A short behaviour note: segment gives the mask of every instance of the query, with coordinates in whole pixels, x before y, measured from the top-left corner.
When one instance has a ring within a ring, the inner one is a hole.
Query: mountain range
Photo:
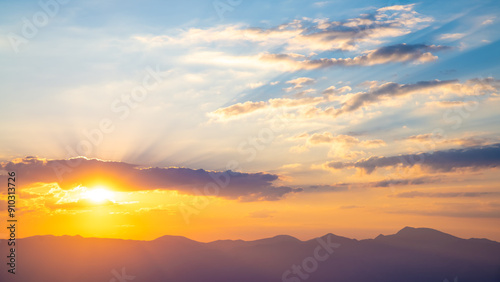
[[[122,282],[127,281],[217,282],[260,282],[341,281],[420,282],[467,281],[500,282],[500,243],[485,239],[462,239],[433,229],[405,227],[394,235],[380,235],[373,239],[356,240],[330,234],[304,241],[285,235],[252,241],[234,240],[222,240],[206,243],[199,242],[178,236],[165,236],[149,241],[96,238],[84,238],[80,236],[55,236],[49,235],[28,237],[16,240],[16,275],[7,271],[9,266],[4,263],[0,275],[0,281],[49,281],[53,282],[84,281]],[[6,263],[10,248],[5,240],[0,240],[0,251]]]

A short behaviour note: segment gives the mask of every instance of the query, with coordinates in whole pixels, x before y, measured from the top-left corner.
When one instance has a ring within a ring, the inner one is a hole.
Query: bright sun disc
[[[87,198],[92,201],[97,203],[106,201],[107,200],[112,200],[113,194],[112,192],[103,188],[96,188],[86,192],[86,198]]]

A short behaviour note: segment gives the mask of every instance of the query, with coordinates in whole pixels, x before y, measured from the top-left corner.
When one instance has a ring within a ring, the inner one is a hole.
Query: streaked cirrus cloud
[[[387,157],[383,156],[376,156],[354,162],[329,162],[325,164],[325,167],[333,169],[352,168],[358,168],[363,170],[368,174],[372,173],[375,169],[380,168],[400,166],[405,167],[411,167],[418,165],[431,172],[448,172],[462,168],[475,169],[494,168],[500,166],[500,143],[487,146],[473,147],[461,149],[453,149],[428,153],[408,154]]]

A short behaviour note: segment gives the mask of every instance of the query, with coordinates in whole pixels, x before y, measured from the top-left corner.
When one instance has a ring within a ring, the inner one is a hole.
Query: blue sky
[[[182,132],[188,128],[194,128],[205,120],[209,112],[236,102],[259,101],[286,96],[283,90],[286,81],[299,77],[310,77],[316,80],[315,87],[319,91],[341,81],[351,87],[366,81],[413,83],[420,81],[498,77],[498,23],[495,17],[500,7],[495,1],[468,2],[437,2],[430,1],[413,3],[402,1],[326,1],[322,2],[294,1],[235,1],[232,10],[222,11],[220,18],[215,7],[223,2],[198,1],[178,2],[149,1],[138,3],[132,1],[108,2],[89,1],[83,2],[70,1],[59,7],[59,12],[26,43],[19,46],[20,53],[14,53],[7,36],[3,37],[1,52],[2,60],[2,90],[6,105],[2,112],[3,120],[22,110],[23,114],[9,124],[37,122],[43,127],[56,122],[52,130],[76,131],[71,139],[67,136],[57,142],[74,143],[83,137],[74,123],[65,124],[60,117],[64,115],[64,120],[74,119],[81,123],[80,127],[90,127],[107,114],[110,101],[126,90],[118,88],[139,79],[147,66],[161,66],[161,70],[203,76],[217,83],[169,87],[166,82],[146,103],[167,102],[172,96],[198,92],[199,99],[175,99],[175,105],[184,112],[173,115],[151,114],[149,118],[184,124],[173,129]],[[258,28],[267,29],[296,20],[312,23],[316,20],[347,21],[363,14],[375,14],[377,9],[388,6],[412,4],[411,12],[424,22],[407,28],[397,36],[380,37],[383,42],[371,43],[350,50],[330,48],[299,50],[301,54],[316,53],[312,58],[348,58],[358,56],[374,48],[404,43],[447,46],[447,50],[432,52],[439,58],[427,63],[401,62],[387,62],[366,67],[355,66],[300,70],[253,69],[235,62],[231,66],[203,61],[193,62],[186,58],[197,56],[211,56],[216,52],[234,56],[284,52],[288,43],[285,39],[268,44],[242,40],[204,40],[200,38],[188,43],[186,37],[194,29],[207,31],[199,37],[210,36],[226,28]],[[4,34],[14,33],[22,35],[23,17],[31,20],[35,13],[43,11],[37,3],[28,1],[3,3],[1,26]],[[141,45],[133,38],[150,38],[168,36],[185,42],[181,44],[166,44],[162,46]],[[20,146],[16,140],[29,138],[30,134],[6,128],[11,146]],[[212,165],[206,162],[198,164],[186,159],[157,161],[162,165]],[[249,85],[263,85],[253,88],[236,87],[241,81],[233,80],[234,75],[244,75]],[[123,159],[146,164],[152,160],[146,156]],[[161,140],[172,129],[160,128],[155,132]],[[131,117],[139,123],[148,121],[148,117],[136,115]],[[62,93],[81,89],[79,93],[61,98]],[[21,146],[24,154],[33,150],[27,144]],[[15,156],[16,152],[3,152],[3,158]],[[200,136],[213,134],[200,129]],[[123,128],[135,128],[132,121]],[[54,134],[44,137],[40,141],[53,138]],[[206,109],[194,109],[205,103]],[[105,87],[118,87],[109,92]],[[54,152],[59,158],[64,152]],[[281,81],[276,85],[268,85],[275,81]],[[132,137],[123,132],[123,138]],[[120,152],[121,158],[125,158],[125,152]],[[219,131],[215,128],[208,131]]]
[[[496,14],[500,6],[493,1],[469,2],[444,2],[372,1],[368,3],[361,1],[250,1],[219,2],[201,1],[177,2],[150,1],[138,3],[131,1],[122,2],[70,1],[59,5],[57,13],[26,43],[19,44],[19,53],[14,53],[8,36],[4,36],[1,50],[2,62],[2,89],[6,103],[2,113],[3,120],[22,110],[23,115],[11,121],[4,130],[10,146],[19,147],[26,154],[33,150],[29,144],[22,145],[17,141],[34,136],[53,145],[55,135],[62,135],[57,142],[72,146],[82,138],[81,130],[85,127],[91,128],[101,118],[108,114],[111,101],[126,91],[124,85],[139,80],[147,66],[159,66],[162,70],[203,77],[217,83],[171,86],[164,82],[156,94],[150,95],[143,110],[155,103],[167,103],[176,95],[174,104],[183,113],[169,114],[132,115],[130,122],[123,125],[123,138],[134,138],[125,132],[127,128],[135,132],[134,120],[139,124],[159,119],[174,126],[157,129],[152,139],[165,139],[171,131],[185,132],[202,124],[211,110],[247,101],[264,101],[289,95],[283,91],[288,81],[298,77],[309,77],[315,80],[315,90],[319,91],[339,82],[352,88],[366,81],[394,82],[403,84],[434,80],[461,80],[498,76],[498,39]],[[197,56],[212,56],[216,53],[232,56],[255,56],[262,53],[287,53],[287,39],[277,40],[271,44],[243,40],[203,39],[227,28],[255,28],[268,29],[297,20],[312,26],[316,20],[343,21],[376,14],[380,7],[412,4],[409,14],[423,22],[405,28],[396,36],[379,37],[381,42],[373,42],[353,48],[294,49],[305,56],[314,51],[312,58],[352,58],[374,48],[404,43],[447,46],[447,50],[432,52],[438,58],[426,63],[402,62],[386,62],[369,66],[346,66],[304,70],[255,69],[236,62],[230,65],[206,62],[205,58],[188,59]],[[5,2],[1,24],[4,34],[22,34],[23,18],[33,21],[33,15],[43,10],[37,3],[28,1]],[[42,128],[49,126],[56,132],[43,137],[35,133],[12,130],[13,124],[31,123],[36,120]],[[179,44],[167,44],[156,46],[138,43],[137,38],[150,38],[163,36],[178,40]],[[196,163],[187,159],[171,160],[157,160],[160,165],[190,165],[211,166],[211,162]],[[122,160],[147,164],[152,160],[147,156],[124,157],[128,152],[117,152]],[[218,125],[212,125],[212,130],[199,130],[199,137],[217,135]],[[201,30],[200,37],[188,43],[189,31]],[[177,99],[187,93],[197,93],[198,99]],[[244,80],[233,80],[236,75],[244,76],[249,87],[238,87]],[[60,151],[46,157],[64,157],[59,146],[49,150]],[[16,151],[3,152],[3,158],[18,156]],[[313,130],[321,130],[332,125],[328,122]],[[224,133],[227,139],[239,134]],[[371,127],[372,119],[362,122]],[[78,94],[61,94],[77,90]],[[76,131],[68,138],[67,131]],[[204,104],[206,109],[195,109]],[[280,84],[268,85],[277,80]]]

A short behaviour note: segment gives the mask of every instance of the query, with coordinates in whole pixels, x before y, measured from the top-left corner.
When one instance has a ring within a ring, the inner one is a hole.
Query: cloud
[[[335,99],[335,95],[339,95],[344,94],[353,90],[352,89],[350,86],[344,86],[340,88],[336,88],[335,86],[331,86],[321,92],[329,101],[331,101]]]
[[[497,17],[492,17],[492,18],[485,20],[482,22],[482,25],[488,25],[493,23],[495,18]]]
[[[340,134],[341,135],[334,135],[329,132],[324,132],[322,133],[315,133],[307,138],[307,143],[311,145],[330,144],[351,146],[356,145],[360,145],[363,147],[375,147],[384,146],[387,144],[382,140],[378,139],[374,140],[367,140],[363,141],[353,136]]]
[[[334,135],[329,132],[324,132],[322,133],[315,133],[311,135],[306,134],[301,134],[300,137],[296,137],[295,139],[299,139],[306,138],[305,144],[301,147],[292,147],[291,151],[300,153],[306,151],[311,147],[325,145],[332,146],[328,154],[331,157],[339,157],[347,159],[350,159],[364,154],[364,151],[355,151],[350,149],[357,146],[363,149],[385,146],[387,144],[382,140],[359,140],[358,138],[348,135]]]
[[[211,194],[230,199],[237,199],[241,201],[256,201],[263,200],[267,201],[278,200],[288,193],[299,192],[300,189],[281,186],[274,186],[273,183],[278,179],[278,175],[265,173],[246,173],[230,171],[209,171],[201,169],[195,169],[172,167],[165,168],[151,167],[142,167],[128,163],[105,161],[94,159],[79,158],[68,160],[47,160],[34,157],[29,157],[1,164],[1,168],[10,171],[16,171],[19,175],[23,175],[23,181],[24,185],[37,182],[48,183],[56,182],[64,189],[72,189],[79,185],[90,187],[101,185],[109,186],[116,191],[135,191],[160,189],[175,190],[185,194],[197,194],[194,189],[198,189],[199,193],[205,194],[204,190],[207,186]]]
[[[464,101],[433,101],[428,103],[432,104],[436,104],[441,107],[446,108],[450,107],[465,106],[469,106],[467,105],[469,104]]]
[[[421,143],[431,142],[437,144],[449,144],[458,145],[464,147],[468,147],[483,146],[493,144],[499,142],[499,139],[477,136],[472,136],[457,138],[449,139],[445,139],[442,135],[435,133],[427,133],[425,134],[413,135],[404,139],[411,141]]]
[[[452,198],[463,197],[467,198],[472,197],[478,197],[496,195],[500,195],[500,192],[427,192],[413,191],[409,191],[411,192],[407,192],[399,193],[393,196],[393,197],[402,198],[413,198],[417,197],[432,198]]]
[[[440,94],[441,95],[453,94],[461,96],[472,96],[484,95],[497,92],[500,88],[500,80],[489,77],[480,79],[476,78],[467,80],[463,82],[456,80],[450,80],[442,81],[438,80],[422,81],[414,83],[402,84],[392,82],[380,83],[376,81],[365,84],[366,90],[354,93],[349,93],[353,89],[349,86],[345,86],[338,88],[331,86],[322,91],[322,96],[318,97],[304,97],[299,99],[281,98],[274,98],[267,101],[237,103],[228,107],[220,108],[208,114],[219,119],[230,118],[249,113],[262,109],[275,108],[301,109],[302,110],[297,117],[306,118],[329,117],[336,117],[342,114],[356,111],[363,107],[367,107],[371,105],[381,106],[387,101],[391,102],[393,98],[417,94],[422,95]],[[336,101],[340,103],[340,107],[329,106],[324,108],[316,107],[320,104],[332,102]]]
[[[280,167],[283,169],[288,169],[286,170],[295,169],[302,167],[302,164],[300,163],[293,163],[289,164],[286,164]]]
[[[354,111],[372,104],[380,104],[380,102],[392,98],[415,94],[425,94],[440,93],[444,94],[449,93],[456,93],[460,95],[483,95],[489,92],[494,92],[500,90],[500,81],[492,78],[486,78],[482,79],[471,79],[462,83],[456,80],[450,80],[442,81],[438,80],[426,81],[422,81],[411,84],[402,84],[390,82],[379,85],[372,85],[368,91],[358,93],[343,103],[339,110],[334,111],[332,108],[327,114],[332,114],[335,116],[345,113]]]
[[[354,111],[364,106],[375,103],[381,100],[393,97],[408,95],[419,92],[428,92],[425,90],[433,90],[442,86],[457,82],[453,80],[444,81],[434,80],[432,81],[422,81],[412,84],[401,84],[390,82],[374,87],[368,91],[357,94],[343,104],[341,108],[337,111],[336,115],[343,113]]]
[[[406,179],[389,179],[376,182],[373,182],[368,185],[371,187],[376,187],[374,188],[380,187],[387,188],[385,187],[398,186],[417,185],[421,185],[433,183],[441,182],[441,178],[431,177],[418,177],[420,178]]]
[[[106,200],[102,202],[97,203],[92,201],[88,199],[80,199],[78,200],[73,202],[57,203],[51,203],[45,202],[44,206],[54,211],[61,210],[90,210],[93,208],[91,207],[100,206],[109,206],[118,205],[110,200]]]
[[[255,102],[248,101],[243,103],[239,103],[226,107],[218,109],[208,115],[221,119],[225,119],[254,112],[261,109],[278,108],[282,107],[289,108],[299,107],[312,104],[315,105],[324,101],[321,97],[305,97],[300,99],[280,98],[271,99],[266,102],[263,101]]]
[[[441,182],[443,180],[439,177],[426,177],[411,178],[407,179],[387,179],[379,181],[365,182],[347,183],[341,182],[328,185],[313,185],[305,186],[303,189],[304,192],[336,192],[347,191],[351,189],[357,189],[380,188],[385,188],[395,186],[412,186],[429,184]]]
[[[260,87],[264,85],[264,83],[262,82],[259,82],[255,83],[250,83],[246,85],[251,89],[255,89]]]
[[[333,169],[354,168],[358,168],[363,170],[367,173],[372,173],[375,169],[385,167],[393,167],[397,166],[410,167],[418,165],[432,172],[449,172],[461,168],[475,169],[496,167],[500,165],[500,143],[479,147],[473,147],[462,149],[455,149],[443,151],[438,151],[430,153],[411,154],[387,157],[379,156],[372,157],[354,162],[345,163],[343,162],[329,162],[325,164],[325,167]]]
[[[322,144],[326,143],[328,144],[335,143],[352,144],[356,144],[360,142],[357,138],[347,135],[337,135],[335,136],[329,132],[325,132],[323,133],[315,133],[308,138],[307,141],[309,144],[314,145]]]
[[[329,58],[311,59],[289,54],[262,54],[260,60],[264,62],[279,63],[289,70],[309,70],[325,68],[336,66],[368,66],[391,63],[403,62],[424,63],[436,60],[437,56],[433,55],[431,52],[439,51],[448,49],[451,47],[434,45],[416,44],[410,44],[402,43],[383,47],[369,51],[364,55],[358,56],[351,58]]]
[[[463,33],[449,33],[447,34],[442,34],[439,38],[439,39],[444,40],[457,40],[462,38],[466,35]]]
[[[296,19],[280,25],[268,28],[250,27],[244,27],[240,25],[224,25],[206,29],[192,28],[174,35],[138,35],[133,37],[134,40],[150,47],[158,47],[167,45],[176,46],[189,46],[219,42],[227,46],[228,43],[241,44],[241,42],[252,42],[268,48],[281,48],[287,52],[300,50],[314,52],[318,51],[339,50],[350,51],[357,50],[360,44],[365,43],[377,44],[383,38],[402,36],[416,30],[426,27],[428,23],[433,21],[432,18],[423,16],[414,11],[414,5],[405,5],[382,8],[360,16],[341,21],[334,21],[327,19]],[[315,2],[315,6],[328,4],[324,2]]]
[[[464,147],[484,146],[499,142],[498,137],[497,139],[482,137],[471,136],[473,137],[467,137],[444,140],[443,138],[442,143],[447,144],[451,144],[458,145]]]
[[[331,192],[335,192],[348,191],[351,187],[355,185],[356,184],[346,183],[335,183],[337,184],[325,185],[313,185],[307,186],[304,190],[304,191],[311,192],[326,192],[324,191]]]
[[[269,104],[263,101],[256,102],[249,101],[242,103],[238,103],[229,107],[221,108],[213,112],[214,115],[217,115],[223,117],[228,117],[240,115],[250,113],[260,109],[266,108]]]
[[[405,214],[412,214],[430,216],[440,216],[464,218],[500,218],[500,211],[498,202],[492,202],[488,204],[482,203],[439,203],[429,206],[425,209],[421,207],[416,209],[406,207],[396,208],[389,208],[385,211],[388,213]]]
[[[315,83],[315,79],[310,78],[306,77],[301,77],[285,82],[288,84],[292,84],[294,90],[295,89],[299,89],[303,87],[305,85],[310,85],[314,83]]]
[[[390,11],[412,11],[414,7],[415,4],[409,4],[407,5],[397,5],[389,6],[381,8],[380,7],[377,11],[381,12]]]

